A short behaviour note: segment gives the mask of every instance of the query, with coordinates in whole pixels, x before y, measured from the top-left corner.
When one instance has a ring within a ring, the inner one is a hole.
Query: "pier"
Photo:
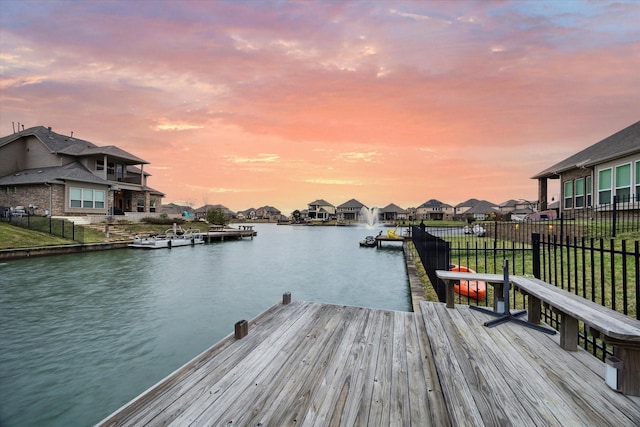
[[[236,229],[225,228],[224,226],[213,226],[206,232],[199,233],[207,243],[214,241],[237,240],[245,238],[249,238],[252,240],[257,233],[252,226],[241,225]]]
[[[489,315],[458,305],[453,310],[438,302],[420,302],[421,313],[391,311],[290,300],[291,294],[285,294],[282,301],[250,321],[238,320],[235,331],[101,422],[101,426],[180,425],[278,425],[492,426],[587,425],[640,426],[640,399],[615,392],[604,382],[605,364],[584,351],[569,352],[562,349],[556,338],[510,322],[491,329],[483,326]]]

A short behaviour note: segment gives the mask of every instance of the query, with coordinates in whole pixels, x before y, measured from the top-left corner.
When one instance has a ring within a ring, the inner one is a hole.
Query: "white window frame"
[[[568,210],[573,208],[573,194],[574,196],[573,185],[574,184],[573,180],[568,180],[563,183],[563,209]]]
[[[69,208],[90,209],[104,209],[105,205],[105,190],[76,187],[69,187]]]
[[[573,189],[574,187],[574,209],[583,209],[585,206],[585,177],[575,179]],[[579,183],[582,188],[579,190]]]
[[[601,169],[598,172],[598,181],[597,179],[598,187],[598,205],[603,205],[612,204],[613,200],[613,176],[614,174],[612,166],[607,168]],[[608,182],[609,183],[604,183],[602,179],[602,174],[608,171],[610,176]],[[608,193],[608,201],[603,202],[602,197],[602,193]],[[603,184],[608,184],[608,187],[603,187]]]
[[[631,185],[633,178],[632,164],[630,162],[615,166],[615,180],[614,178],[615,186],[615,193],[618,202],[628,202],[630,199],[632,189]],[[619,185],[618,180],[619,170],[628,166],[628,182]],[[626,190],[623,196],[627,196],[625,200],[620,200],[620,196],[619,194],[620,190]]]

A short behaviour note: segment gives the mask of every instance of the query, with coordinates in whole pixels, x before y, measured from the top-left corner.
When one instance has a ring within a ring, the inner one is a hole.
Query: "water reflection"
[[[371,231],[358,227],[291,227],[271,225],[256,225],[258,238],[157,251],[123,250],[12,261],[0,264],[0,381],[0,426],[54,425],[65,426],[85,426],[94,424],[195,356],[233,331],[233,324],[238,320],[252,318],[279,300],[285,291],[292,291],[293,299],[399,310],[410,310],[409,292],[402,252],[399,246],[376,249],[359,247],[358,242]]]

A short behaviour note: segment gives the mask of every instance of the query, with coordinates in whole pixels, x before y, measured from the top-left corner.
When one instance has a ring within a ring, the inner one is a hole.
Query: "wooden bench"
[[[543,304],[560,315],[560,344],[564,350],[576,351],[578,347],[579,321],[584,323],[588,333],[602,339],[606,343],[612,345],[614,357],[623,362],[618,374],[618,390],[626,394],[640,396],[640,321],[610,309],[571,293],[538,279],[521,276],[509,276],[511,286],[527,296],[528,322],[539,324]],[[454,308],[453,282],[457,280],[480,280],[496,286],[502,286],[504,279],[502,275],[465,273],[444,271],[437,271],[437,275],[447,284],[447,307]],[[497,305],[496,298],[502,293],[497,291],[494,294],[494,309]]]

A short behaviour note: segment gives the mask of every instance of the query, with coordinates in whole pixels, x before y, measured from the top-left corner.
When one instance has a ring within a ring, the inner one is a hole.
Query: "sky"
[[[87,140],[99,146],[115,145],[147,161],[148,185],[166,194],[163,201],[189,205],[222,204],[235,211],[270,205],[287,214],[321,198],[337,206],[353,198],[370,207],[383,207],[392,203],[408,209],[434,198],[452,206],[474,197],[498,204],[510,199],[537,200],[536,173],[640,120],[640,1],[507,1],[412,1],[390,0],[340,1],[200,1],[0,0],[0,136],[12,134],[15,126],[51,126],[54,132]],[[549,200],[560,193],[556,181],[549,184]]]

